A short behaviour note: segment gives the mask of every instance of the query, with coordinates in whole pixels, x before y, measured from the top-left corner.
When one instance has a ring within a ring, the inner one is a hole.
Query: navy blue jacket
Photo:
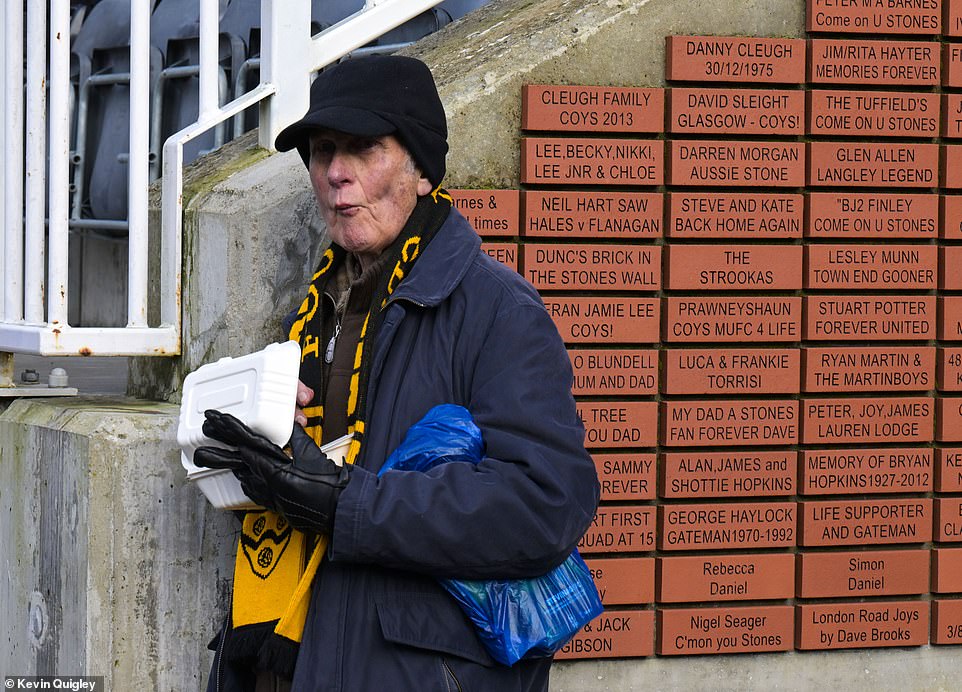
[[[293,683],[294,692],[362,692],[446,690],[509,692],[547,689],[550,659],[522,661],[510,668],[497,664],[487,653],[459,606],[437,583],[436,578],[524,578],[546,573],[569,555],[592,520],[600,494],[595,469],[583,445],[584,431],[571,394],[571,366],[563,344],[536,291],[520,275],[482,253],[479,239],[466,220],[454,210],[390,300],[373,353],[365,440],[359,461],[339,499],[328,555],[317,574]],[[467,408],[482,431],[486,456],[479,464],[448,463],[426,472],[389,471],[378,479],[377,471],[411,426],[436,404],[455,403]]]

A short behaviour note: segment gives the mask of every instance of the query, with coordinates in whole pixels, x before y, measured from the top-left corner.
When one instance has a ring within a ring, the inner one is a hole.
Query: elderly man
[[[289,331],[302,346],[300,404],[290,445],[294,460],[229,416],[210,411],[204,432],[234,449],[201,448],[194,457],[197,464],[232,469],[251,498],[268,510],[247,514],[238,552],[231,617],[219,638],[210,689],[257,689],[281,689],[289,677],[294,690],[356,691],[413,690],[546,690],[551,659],[523,660],[509,668],[493,662],[457,603],[437,585],[437,578],[488,579],[533,577],[548,572],[570,554],[592,519],[598,501],[598,482],[570,390],[571,370],[564,346],[537,293],[517,274],[482,253],[479,238],[440,187],[445,168],[447,123],[432,75],[424,63],[408,57],[381,57],[352,59],[322,73],[312,86],[309,112],[277,137],[278,150],[297,149],[306,166],[331,240]],[[466,407],[482,432],[486,455],[479,464],[448,462],[428,472],[377,471],[409,430],[432,407],[446,402]],[[346,466],[335,465],[317,446],[347,434],[354,436]]]

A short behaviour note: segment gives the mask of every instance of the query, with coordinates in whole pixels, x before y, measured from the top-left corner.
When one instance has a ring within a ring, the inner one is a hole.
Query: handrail
[[[261,0],[260,86],[224,105],[219,105],[218,91],[223,80],[218,69],[219,0],[200,0],[199,120],[168,138],[163,146],[162,215],[160,253],[160,323],[150,326],[147,315],[148,288],[147,191],[151,170],[149,2],[131,0],[129,92],[128,220],[88,221],[71,214],[69,195],[70,152],[70,2],[61,0],[3,0],[3,171],[0,179],[3,259],[0,269],[0,351],[55,355],[177,355],[181,349],[181,261],[183,206],[183,145],[256,104],[260,104],[260,145],[270,150],[278,131],[305,113],[312,74],[438,4],[441,0],[368,0],[362,9],[314,37],[310,36],[311,0]],[[128,230],[128,299],[126,327],[79,327],[68,324],[68,231],[92,226]],[[26,79],[22,70],[24,50],[27,56]],[[23,131],[26,124],[26,140],[13,134]]]

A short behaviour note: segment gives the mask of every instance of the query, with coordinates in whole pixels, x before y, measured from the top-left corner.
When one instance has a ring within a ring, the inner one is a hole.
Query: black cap
[[[279,152],[297,148],[305,164],[309,165],[309,137],[312,130],[324,128],[359,136],[378,136],[395,134],[408,151],[426,178],[435,186],[439,185],[445,173],[445,159],[448,148],[446,117],[430,69],[421,61],[410,57],[375,55],[346,60],[321,72],[311,86],[309,109],[305,116],[282,131],[275,140],[275,146]]]

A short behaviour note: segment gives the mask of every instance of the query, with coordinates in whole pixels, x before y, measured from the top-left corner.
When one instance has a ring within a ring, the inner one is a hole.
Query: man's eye
[[[323,157],[328,157],[332,155],[335,148],[332,142],[316,142],[312,148],[312,155]]]
[[[375,138],[359,138],[353,143],[356,151],[361,152],[368,152],[376,148],[379,144],[379,140]]]

